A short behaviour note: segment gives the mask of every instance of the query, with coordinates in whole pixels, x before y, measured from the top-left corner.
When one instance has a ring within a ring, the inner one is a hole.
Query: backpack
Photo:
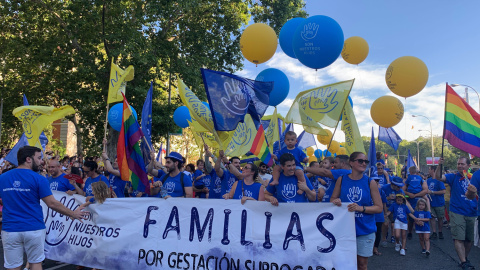
[[[183,195],[184,198],[186,196],[184,188],[184,180],[183,182],[184,177],[184,173],[182,172],[180,172],[181,176],[180,174],[180,179]],[[166,174],[161,178],[162,186],[166,180],[169,176],[169,174]]]

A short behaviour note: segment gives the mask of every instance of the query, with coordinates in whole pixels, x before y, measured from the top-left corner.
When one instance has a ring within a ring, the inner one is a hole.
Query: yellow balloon
[[[240,41],[240,46],[243,56],[249,61],[255,64],[259,64],[263,63],[267,61],[274,55],[277,48],[277,36],[274,30],[269,26],[265,24],[261,23],[256,23],[247,27],[242,34]]]
[[[312,147],[308,147],[307,149],[306,147],[307,156],[314,156],[314,149]]]
[[[382,96],[374,101],[371,107],[370,113],[373,121],[380,126],[386,128],[392,127],[399,123],[402,119],[404,114],[404,108],[402,102],[398,98],[391,96]]]
[[[361,37],[357,36],[353,36],[345,40],[343,49],[341,53],[342,57],[347,63],[354,64],[359,64],[365,60],[368,55],[369,51],[369,47],[367,42],[366,41],[366,40]]]
[[[337,153],[337,155],[346,155],[347,153],[346,148],[342,147],[340,147]]]
[[[409,56],[405,56],[398,58],[391,63],[386,71],[385,78],[388,88],[394,93],[402,97],[409,97],[418,93],[426,86],[429,75],[428,69],[424,62],[417,57]]]
[[[314,156],[310,156],[309,155],[308,160],[309,163],[313,161],[318,161],[318,159]]]
[[[332,132],[330,130],[326,129],[324,129],[327,134],[328,135],[317,135],[317,139],[320,143],[325,145],[329,143],[332,137]]]
[[[340,147],[340,144],[336,141],[332,141],[330,144],[329,148],[328,146],[328,151],[332,153],[337,153]]]

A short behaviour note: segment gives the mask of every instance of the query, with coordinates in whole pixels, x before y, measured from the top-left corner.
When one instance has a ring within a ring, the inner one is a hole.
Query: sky
[[[410,141],[422,136],[430,139],[430,123],[425,117],[412,117],[412,115],[422,115],[431,120],[433,136],[442,136],[445,98],[445,83],[465,84],[480,92],[480,18],[478,14],[480,7],[480,1],[469,0],[461,1],[430,0],[414,1],[410,0],[396,1],[373,0],[369,1],[337,0],[306,0],[306,10],[309,15],[326,15],[337,21],[342,28],[345,39],[355,35],[365,39],[369,45],[369,54],[364,62],[354,65],[346,63],[341,56],[330,66],[316,71],[303,65],[299,61],[284,54],[279,44],[275,54],[270,60],[257,66],[244,59],[244,69],[235,74],[253,79],[263,70],[269,68],[276,68],[284,72],[289,79],[290,87],[288,96],[277,108],[278,112],[285,116],[297,94],[302,91],[327,84],[355,78],[355,83],[350,94],[352,98],[354,111],[362,136],[371,136],[371,128],[374,127],[376,137],[379,129],[370,117],[370,108],[374,100],[385,95],[397,96],[404,104],[404,116],[401,122],[393,127],[402,138]],[[388,88],[385,82],[385,72],[391,62],[401,56],[414,56],[420,58],[428,67],[429,77],[426,87],[418,94],[407,99],[395,95]],[[479,111],[479,98],[473,90],[468,90],[470,106]],[[334,139],[340,142],[346,141],[339,125]],[[453,87],[458,94],[465,97],[465,87]],[[267,110],[266,116],[273,113],[273,106]],[[297,126],[294,131],[301,132],[301,127]]]

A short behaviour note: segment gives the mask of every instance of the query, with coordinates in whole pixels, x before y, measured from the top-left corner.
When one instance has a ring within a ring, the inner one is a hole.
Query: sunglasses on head
[[[365,163],[367,166],[369,164],[369,160],[360,159],[356,159],[353,161],[356,161],[360,164]]]

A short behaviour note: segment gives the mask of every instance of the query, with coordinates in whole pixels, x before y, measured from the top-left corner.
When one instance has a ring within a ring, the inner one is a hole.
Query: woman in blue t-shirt
[[[351,173],[342,176],[338,178],[333,192],[330,201],[340,207],[343,201],[348,203],[348,211],[355,212],[355,221],[357,244],[357,265],[358,269],[367,269],[368,261],[368,257],[372,257],[376,230],[375,214],[382,212],[382,203],[379,191],[376,183],[364,174],[369,162],[366,157],[362,152],[355,152],[350,155],[349,162],[352,169]]]
[[[235,182],[232,187],[229,193],[223,195],[223,199],[240,199],[242,204],[243,204],[248,200],[264,201],[264,189],[261,183],[255,181],[258,176],[258,168],[254,163],[249,163],[244,166],[242,173],[243,179]]]

